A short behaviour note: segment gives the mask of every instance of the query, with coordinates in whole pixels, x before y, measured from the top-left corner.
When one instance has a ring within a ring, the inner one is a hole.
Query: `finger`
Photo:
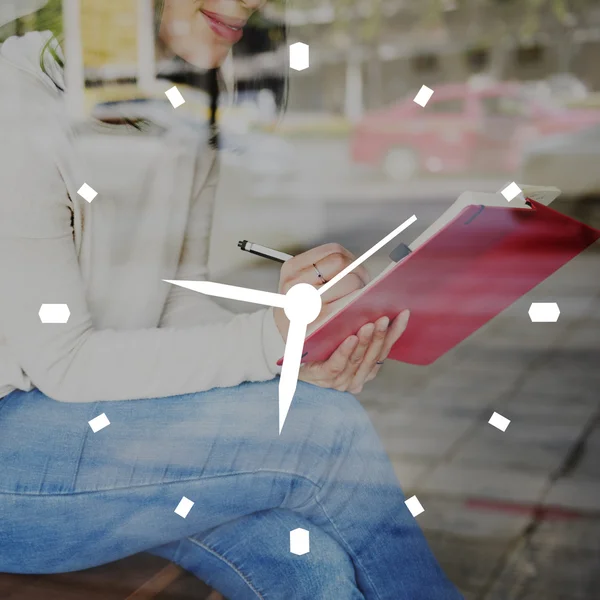
[[[326,260],[290,274],[285,282],[285,291],[298,283],[309,283],[318,289],[350,264],[351,260],[344,257],[331,255]],[[363,267],[359,266],[340,281],[323,295],[323,302],[332,301],[341,297],[357,289],[364,287],[370,280],[370,276],[367,270]]]
[[[363,289],[365,285],[363,280],[356,273],[349,273],[348,275],[338,282],[334,286],[327,290],[321,296],[324,308],[327,305],[337,301],[343,299],[356,292]],[[317,286],[318,290],[321,286]]]
[[[367,323],[357,332],[358,342],[347,363],[343,372],[338,375],[335,383],[338,390],[341,386],[349,386],[356,372],[362,363],[371,341],[374,331],[374,323]]]
[[[367,383],[373,380],[378,375],[379,371],[383,365],[382,364],[385,359],[381,359],[379,362],[374,365],[364,381],[364,383]]]
[[[327,305],[337,301],[364,288],[364,280],[353,272],[350,273],[322,295],[323,308],[325,311]],[[312,275],[309,271],[304,271],[296,278],[290,281],[286,282],[286,291],[298,283],[308,283],[319,289],[326,282],[321,279],[318,283],[319,278],[314,269],[312,269]]]
[[[354,261],[355,257],[351,254],[339,253],[333,253],[314,263],[320,272],[327,281],[332,279]],[[359,265],[352,272],[362,280],[365,285],[369,282],[370,278],[369,274],[364,265]]]
[[[333,389],[335,380],[344,370],[359,340],[357,336],[353,335],[345,339],[332,354],[328,360],[324,361],[305,363],[301,365],[299,376],[299,380],[304,380],[319,386]]]
[[[323,376],[333,379],[343,373],[350,358],[358,342],[358,337],[354,335],[345,339],[332,354],[329,359],[319,364],[319,371],[323,373]]]
[[[282,267],[282,272],[293,273],[308,268],[332,254],[338,254],[344,256],[349,259],[348,265],[355,258],[349,251],[339,244],[335,243],[329,243],[311,249],[295,256],[285,262]]]
[[[357,335],[359,340],[357,345],[352,353],[348,362],[348,366],[351,367],[354,372],[358,369],[363,361],[371,342],[374,332],[374,323],[367,323],[361,327]]]
[[[351,385],[352,389],[356,386],[364,384],[367,377],[376,365],[376,363],[382,355],[387,332],[390,321],[388,317],[384,316],[376,321],[372,338],[369,346],[362,362],[355,374]]]
[[[388,330],[384,344],[381,360],[385,360],[394,345],[405,331],[407,326],[410,315],[410,311],[404,310],[393,320]]]
[[[407,309],[396,317],[388,329],[378,362],[382,362],[386,360],[392,348],[404,332],[406,329],[410,313]],[[375,364],[371,369],[365,380],[367,382],[375,378],[379,371],[382,365],[380,364]]]

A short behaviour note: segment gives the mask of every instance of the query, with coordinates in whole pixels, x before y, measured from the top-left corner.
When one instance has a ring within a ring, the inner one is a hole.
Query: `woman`
[[[9,39],[0,50],[0,154],[0,461],[0,572],[51,573],[84,569],[147,550],[176,562],[231,598],[416,599],[447,600],[461,598],[437,564],[407,507],[391,466],[366,415],[353,396],[373,376],[406,326],[407,314],[366,325],[324,362],[303,365],[293,405],[281,437],[278,433],[276,362],[283,352],[288,321],[280,308],[233,316],[201,295],[168,286],[162,279],[205,279],[213,195],[218,175],[217,153],[210,147],[198,152],[198,141],[190,131],[162,132],[150,140],[145,171],[118,170],[86,159],[86,144],[69,134],[59,53],[46,33]],[[222,64],[250,15],[261,7],[261,0],[167,0],[156,9],[162,46],[201,69],[213,69]],[[291,258],[281,269],[279,290],[283,293],[299,281],[319,286],[349,264],[354,256],[333,243]],[[361,267],[325,293],[322,319],[338,300],[362,287],[368,278]],[[63,324],[42,323],[38,315],[41,305],[67,303],[71,317]],[[310,552],[300,557],[289,552],[289,532],[299,527],[310,531]],[[81,202],[76,192],[85,181],[99,193],[93,203]],[[104,413],[111,425],[94,434],[87,422]],[[173,511],[184,496],[195,503],[184,519]],[[121,154],[111,157],[116,164],[131,151],[123,137]]]

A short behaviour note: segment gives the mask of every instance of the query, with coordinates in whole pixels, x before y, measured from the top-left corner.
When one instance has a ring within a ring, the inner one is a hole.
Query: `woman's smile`
[[[167,51],[202,69],[217,68],[221,66],[234,45],[243,38],[243,30],[251,16],[265,4],[265,0],[164,0],[159,36],[164,47]],[[181,27],[180,23],[187,23],[188,27]]]
[[[236,43],[243,37],[243,28],[246,23],[245,20],[226,17],[219,14],[204,10],[200,10],[212,31],[223,38],[228,42],[232,44]]]

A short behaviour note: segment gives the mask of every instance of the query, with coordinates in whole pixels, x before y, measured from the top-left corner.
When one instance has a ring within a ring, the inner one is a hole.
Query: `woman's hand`
[[[306,363],[301,366],[299,379],[312,384],[341,391],[347,391],[354,394],[361,392],[363,385],[374,378],[381,367],[381,363],[386,359],[392,347],[406,329],[410,311],[406,310],[401,313],[390,324],[388,317],[383,317],[375,322],[364,325],[359,331],[357,335],[348,337],[334,352],[328,360],[320,362]]]
[[[280,272],[279,293],[285,294],[290,288],[299,283],[309,283],[318,289],[353,262],[357,258],[340,244],[330,243],[311,249],[288,260],[283,264]],[[367,284],[370,279],[368,272],[362,265],[353,270],[322,295],[322,308],[318,318],[310,326],[309,331],[314,329],[330,315],[337,307],[337,302],[358,291]],[[282,336],[286,341],[289,322],[282,308],[277,308],[274,312],[275,322]]]
[[[406,329],[409,313],[403,310],[390,325],[388,317],[383,317],[375,322],[364,325],[357,334],[349,337],[339,346],[327,361],[302,364],[298,379],[320,386],[358,394],[362,390],[364,383],[373,379],[395,343]],[[338,244],[325,244],[293,257],[283,264],[280,275],[279,292],[285,294],[290,288],[299,283],[309,283],[318,289],[353,262],[355,258],[349,251]],[[340,304],[348,301],[350,295],[357,295],[370,279],[367,270],[360,266],[339,281],[322,295],[323,306],[318,318],[309,327],[309,332],[318,327]],[[282,308],[277,308],[274,312],[275,321],[282,336],[286,341],[289,322]]]

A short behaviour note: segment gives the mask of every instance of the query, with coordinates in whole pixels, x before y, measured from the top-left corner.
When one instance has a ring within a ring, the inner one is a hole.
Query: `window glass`
[[[434,113],[445,114],[450,113],[459,114],[464,112],[465,102],[463,98],[454,98],[435,101],[432,100],[428,103],[427,108],[428,113]]]
[[[482,97],[480,100],[485,115],[490,116],[508,116],[519,117],[528,116],[529,112],[529,107],[527,102],[524,98],[516,96],[499,96],[492,96]]]

